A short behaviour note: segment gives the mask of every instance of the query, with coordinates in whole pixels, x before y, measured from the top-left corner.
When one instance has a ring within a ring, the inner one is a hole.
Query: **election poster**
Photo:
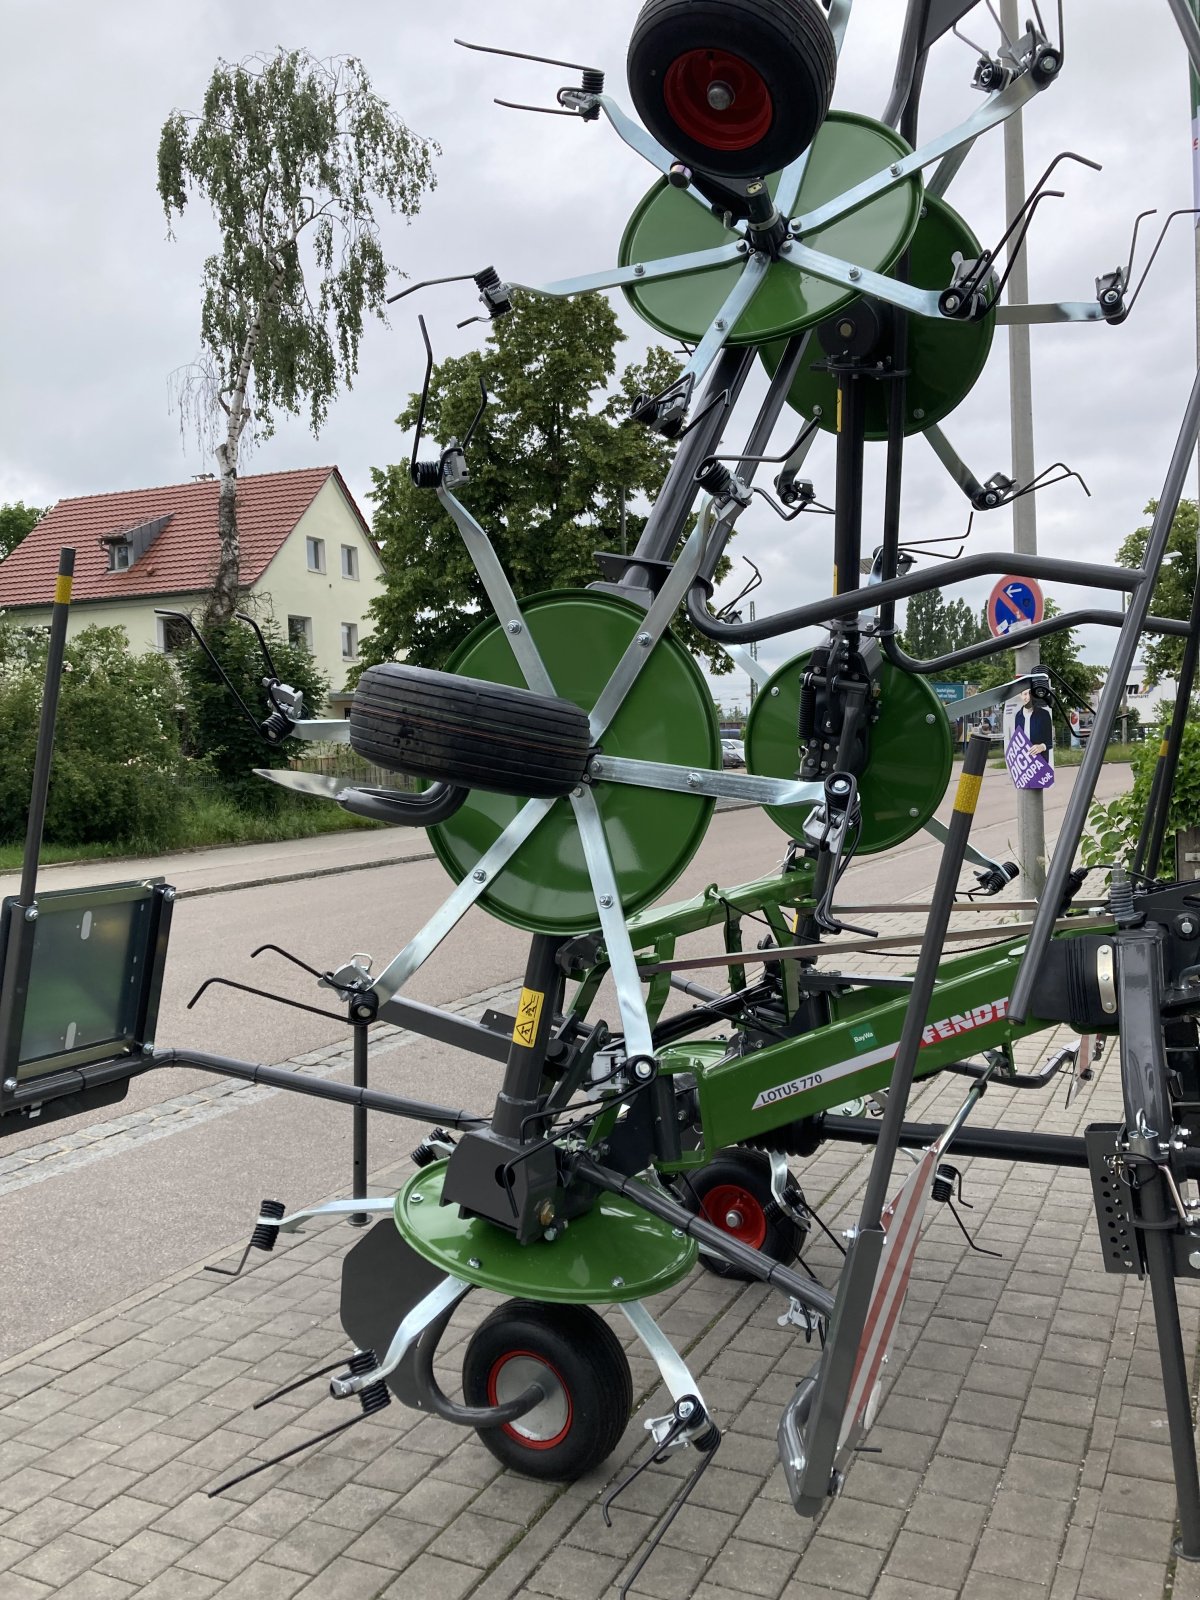
[[[1006,765],[1015,788],[1029,790],[1044,790],[1053,785],[1056,777],[1053,764],[1054,742],[1053,717],[1048,707],[1033,703],[1030,692],[1026,689],[1019,698],[1006,702],[1004,718],[1004,751]]]

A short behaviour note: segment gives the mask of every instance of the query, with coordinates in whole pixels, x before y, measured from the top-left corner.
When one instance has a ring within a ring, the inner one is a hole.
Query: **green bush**
[[[284,767],[305,749],[304,741],[292,739],[274,747],[263,742],[238,707],[208,656],[195,644],[172,657],[179,667],[185,710],[184,747],[187,754],[203,763],[237,804],[260,813],[276,810],[286,797],[282,789],[254,776],[254,767]],[[263,683],[264,669],[258,645],[251,630],[242,623],[234,622],[211,629],[204,637],[249,710],[260,722],[269,713]],[[285,683],[303,691],[305,707],[313,715],[324,702],[329,686],[307,649],[287,642],[271,623],[261,625],[278,672]]]
[[[1095,803],[1089,812],[1087,829],[1081,842],[1081,858],[1087,866],[1108,866],[1117,862],[1127,866],[1131,863],[1150,791],[1160,746],[1157,734],[1131,749],[1134,783],[1130,792],[1113,800]],[[1200,827],[1200,721],[1193,712],[1185,726],[1181,751],[1170,798],[1162,856],[1157,866],[1158,875],[1174,876],[1174,836],[1178,830]]]
[[[179,730],[179,687],[167,661],[156,654],[131,654],[123,629],[89,627],[67,642],[44,836],[47,842],[81,844],[125,841],[154,848],[170,839],[182,761]],[[48,635],[19,629],[0,618],[0,841],[21,840],[25,831],[44,682]]]

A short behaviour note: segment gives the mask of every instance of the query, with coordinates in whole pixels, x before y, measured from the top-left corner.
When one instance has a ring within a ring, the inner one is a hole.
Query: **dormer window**
[[[108,553],[107,571],[112,572],[123,572],[128,570],[144,556],[171,520],[171,513],[157,518],[101,536],[98,542]]]

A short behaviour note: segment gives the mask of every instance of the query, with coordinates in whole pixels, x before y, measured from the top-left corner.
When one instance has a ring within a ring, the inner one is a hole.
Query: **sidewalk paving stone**
[[[616,1502],[611,1529],[599,1515],[599,1497],[643,1455],[643,1418],[667,1409],[657,1374],[619,1314],[609,1320],[629,1354],[640,1408],[609,1463],[569,1488],[507,1474],[471,1433],[397,1407],[210,1500],[212,1484],[342,1420],[320,1382],[258,1412],[254,1400],[345,1350],[336,1308],[345,1229],[322,1222],[229,1282],[197,1270],[0,1368],[0,1597],[4,1600],[379,1600],[611,1600],[692,1462],[676,1458],[644,1475]],[[775,1455],[780,1410],[820,1352],[775,1322],[782,1305],[765,1289],[697,1274],[652,1303],[727,1432],[719,1453],[631,1590],[651,1600],[955,1600],[1161,1600],[1200,1600],[1200,1575],[1170,1555],[1174,1501],[1150,1306],[1140,1283],[1103,1272],[1084,1172],[1011,1168],[965,1161],[970,1228],[1002,1261],[972,1254],[944,1211],[929,1220],[872,1444],[815,1525],[795,1517]],[[980,1108],[980,1120],[1061,1132],[1120,1117],[1120,1078],[1111,1054],[1068,1112],[1058,1089],[1024,1097],[995,1085]],[[864,1153],[831,1145],[795,1169],[834,1232],[854,1221],[868,1161]],[[460,1365],[467,1335],[497,1299],[475,1294],[461,1309],[438,1357],[447,1376]],[[962,1100],[962,1082],[940,1079],[920,1087],[914,1115],[932,1122]],[[832,1244],[814,1235],[805,1256],[826,1283],[837,1266]],[[1179,1285],[1189,1352],[1198,1340],[1200,1292]],[[376,1175],[382,1193],[399,1184],[405,1163]],[[1032,1063],[1054,1040],[1017,1054]]]

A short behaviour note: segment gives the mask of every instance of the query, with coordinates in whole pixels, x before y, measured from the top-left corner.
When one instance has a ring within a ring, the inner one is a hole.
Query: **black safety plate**
[[[445,1271],[419,1255],[400,1235],[391,1216],[379,1221],[346,1255],[342,1268],[340,1318],[343,1328],[358,1349],[371,1349],[382,1362],[400,1323],[410,1310],[446,1277]],[[400,1403],[420,1410],[421,1404],[411,1372],[411,1362],[406,1359],[386,1381]]]

